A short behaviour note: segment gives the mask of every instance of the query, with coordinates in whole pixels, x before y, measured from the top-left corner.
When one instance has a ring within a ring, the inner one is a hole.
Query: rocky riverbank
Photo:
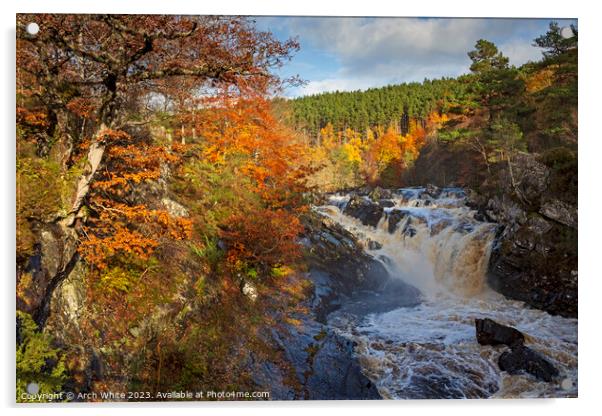
[[[496,222],[500,227],[490,262],[488,283],[492,288],[510,298],[523,301],[536,308],[567,317],[576,317],[578,296],[577,241],[577,214],[576,195],[566,191],[559,184],[563,179],[557,170],[551,168],[530,154],[518,154],[513,164],[515,188],[507,185],[496,192],[488,191],[486,184],[482,193],[470,192],[467,204],[478,210],[481,220]],[[509,185],[512,181],[508,179],[497,182]]]
[[[328,323],[328,315],[342,306],[359,290],[376,289],[387,282],[387,273],[382,264],[365,254],[355,237],[340,226],[327,218],[309,214],[304,218],[305,232],[301,242],[305,247],[308,270],[305,276],[312,284],[304,304],[307,312],[291,316],[297,323],[278,326],[271,329],[268,338],[270,343],[276,345],[293,371],[293,380],[285,380],[285,375],[275,363],[265,362],[258,363],[254,369],[256,383],[272,392],[272,400],[309,399],[319,400],[368,399],[381,399],[376,387],[363,373],[355,352],[355,346],[353,342],[337,333]]]

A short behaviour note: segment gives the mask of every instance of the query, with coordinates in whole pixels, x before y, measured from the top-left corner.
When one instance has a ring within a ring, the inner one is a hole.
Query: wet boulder
[[[372,199],[372,200],[377,201],[381,199],[390,199],[393,197],[393,193],[391,190],[378,187],[377,187],[371,191],[368,196]]]
[[[367,244],[369,250],[378,250],[382,248],[382,244],[377,241],[371,240],[369,239]]]
[[[548,382],[552,381],[560,374],[554,365],[539,353],[524,345],[524,335],[519,331],[512,327],[501,325],[490,319],[475,319],[476,334],[479,344],[484,345],[506,345],[511,348],[507,351],[503,352],[498,359],[498,364],[500,369],[513,375],[525,372],[534,376],[538,379]]]
[[[452,224],[451,220],[446,219],[442,219],[430,225],[430,234],[431,236],[435,236],[448,227]]]
[[[368,225],[376,227],[382,216],[384,211],[383,207],[378,204],[374,203],[367,199],[357,196],[353,196],[345,208],[344,213],[360,220],[363,225]]]
[[[524,342],[524,336],[521,332],[514,328],[500,324],[488,318],[483,319],[475,319],[476,336],[479,344],[484,345],[499,345],[503,344],[509,346],[522,345]]]
[[[421,225],[425,225],[426,221],[424,218],[415,216],[410,216],[405,223],[400,233],[406,237],[414,237],[417,233],[417,227]]]
[[[328,333],[325,338],[316,342],[306,349],[308,353],[310,366],[305,384],[308,394],[306,398],[312,400],[377,400],[382,398],[376,387],[362,372],[361,366],[355,357],[354,342],[334,333]],[[318,335],[313,339],[320,339]]]
[[[378,202],[379,205],[384,208],[390,208],[395,206],[395,203],[392,201],[388,199],[380,199]]]
[[[455,226],[454,231],[455,231],[462,234],[468,234],[474,231],[474,225],[468,222],[460,222]]]
[[[441,195],[442,191],[442,189],[434,185],[430,184],[426,185],[424,193],[421,196],[421,200],[424,194],[425,195],[434,199],[436,199]]]
[[[394,233],[399,223],[402,219],[406,217],[407,213],[403,211],[399,210],[395,210],[388,213],[388,231],[390,234]]]
[[[417,230],[413,227],[411,225],[411,221],[408,221],[404,227],[403,231],[402,229],[402,234],[407,237],[413,237],[417,234]]]
[[[534,376],[538,379],[543,381],[550,382],[559,376],[559,370],[549,361],[537,352],[521,344],[515,346],[509,351],[502,353],[498,361],[500,369],[514,375],[522,372],[526,372]]]

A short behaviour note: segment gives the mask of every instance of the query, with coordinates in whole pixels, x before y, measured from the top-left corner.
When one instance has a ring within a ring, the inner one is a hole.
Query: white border
[[[1,264],[6,273],[2,276],[4,301],[2,307],[3,339],[0,343],[3,362],[0,389],[3,405],[9,408],[7,414],[63,415],[68,414],[134,414],[163,415],[170,411],[178,414],[220,414],[245,413],[267,415],[284,413],[305,415],[332,411],[349,415],[364,415],[371,411],[386,414],[482,415],[535,414],[587,414],[600,405],[598,387],[602,385],[600,371],[602,340],[600,336],[599,304],[602,275],[598,270],[600,223],[599,161],[602,156],[602,136],[599,125],[600,77],[596,76],[602,68],[600,63],[601,17],[594,7],[595,2],[560,1],[530,2],[523,0],[502,0],[494,2],[454,0],[408,1],[362,0],[305,0],[293,3],[280,0],[245,1],[223,0],[197,1],[107,0],[92,2],[81,0],[22,0],[18,3],[3,1],[1,5],[3,59],[0,68],[5,96],[0,99],[3,135],[1,139],[2,214],[4,237],[2,241]],[[578,18],[580,35],[579,114],[580,143],[579,150],[580,180],[580,232],[579,236],[580,280],[579,399],[559,400],[451,401],[353,402],[208,403],[191,404],[175,403],[166,404],[120,405],[103,404],[67,407],[14,407],[14,250],[15,196],[14,93],[14,32],[16,12],[111,13],[228,14],[253,15],[437,16],[462,17],[553,17]]]

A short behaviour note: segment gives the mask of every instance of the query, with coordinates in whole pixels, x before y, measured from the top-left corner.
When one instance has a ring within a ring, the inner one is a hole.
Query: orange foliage
[[[133,256],[144,260],[149,258],[159,243],[159,239],[164,238],[176,240],[190,238],[192,227],[190,219],[169,216],[167,211],[150,208],[144,205],[130,202],[130,195],[136,185],[148,181],[160,178],[162,165],[177,162],[179,157],[172,147],[171,151],[165,147],[149,145],[143,142],[133,143],[133,139],[124,131],[104,130],[98,135],[106,143],[110,143],[105,160],[107,168],[99,172],[99,176],[92,186],[92,192],[89,199],[89,206],[93,214],[83,228],[86,237],[80,246],[80,251],[89,263],[101,269],[105,267],[112,258],[119,255]]]
[[[303,227],[297,217],[306,207],[301,198],[305,188],[302,180],[308,172],[308,146],[273,115],[270,102],[263,98],[256,96],[233,99],[225,94],[204,100],[203,110],[190,114],[185,114],[180,118],[184,131],[194,130],[200,139],[196,142],[190,140],[191,146],[197,146],[203,158],[218,167],[228,165],[233,162],[236,172],[248,179],[240,181],[239,186],[257,196],[257,200],[242,200],[234,215],[230,215],[219,225],[221,237],[228,247],[226,260],[229,270],[235,275],[242,269],[251,267],[258,271],[266,272],[271,266],[291,263],[299,257],[300,249],[296,240]]]
[[[439,127],[444,123],[448,121],[449,121],[449,117],[447,114],[441,113],[437,111],[434,111],[429,114],[427,118],[427,124],[432,127],[431,128],[436,126]]]
[[[321,144],[324,148],[328,149],[332,149],[337,146],[340,142],[337,136],[334,131],[333,127],[331,123],[327,123],[325,127],[320,130],[320,138]]]
[[[88,119],[94,119],[97,108],[90,99],[78,97],[69,101],[66,106],[71,112],[80,117]]]
[[[255,267],[275,266],[292,262],[299,258],[300,253],[299,246],[296,240],[303,228],[298,218],[285,210],[273,210],[265,209],[259,212],[249,213],[245,212],[233,215],[228,221],[222,233],[222,238],[228,245],[227,259],[230,266],[236,270],[241,261]]]
[[[379,183],[386,169],[389,178],[400,178],[403,171],[418,157],[420,150],[425,143],[428,132],[439,128],[449,120],[448,116],[435,111],[429,114],[424,122],[417,119],[409,119],[408,134],[402,135],[396,126],[391,125],[386,130],[379,125],[373,130],[368,128],[364,137],[359,133],[347,128],[344,132],[335,132],[330,122],[320,130],[320,139],[318,150],[313,152],[316,158],[330,157],[336,160],[336,155],[343,154],[348,162],[354,163],[361,172],[365,180],[371,184]]]
[[[402,149],[401,136],[391,127],[389,127],[384,134],[381,135],[374,143],[370,150],[375,156],[374,158],[377,163],[378,169],[381,170],[393,162],[401,160],[403,155]]]
[[[223,164],[229,157],[242,156],[246,159],[240,173],[252,179],[255,185],[253,191],[260,195],[269,206],[276,208],[297,205],[299,194],[304,190],[300,180],[307,174],[307,146],[295,138],[294,134],[275,118],[271,111],[270,103],[259,97],[255,97],[229,102],[225,99],[197,117],[195,128],[203,138],[205,147],[204,156],[213,163]]]
[[[16,112],[17,123],[21,125],[26,126],[32,128],[44,128],[48,126],[48,118],[46,113],[41,111],[32,111],[23,107],[17,107]]]

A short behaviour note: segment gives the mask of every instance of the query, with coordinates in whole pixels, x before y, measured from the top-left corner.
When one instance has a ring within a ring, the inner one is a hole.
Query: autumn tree
[[[221,130],[241,107],[230,107],[267,96],[285,83],[271,72],[288,60],[299,45],[294,41],[277,41],[270,33],[258,31],[251,19],[211,16],[70,15],[18,15],[17,20],[17,96],[19,173],[28,190],[49,191],[47,197],[35,199],[35,194],[20,193],[18,210],[26,215],[19,224],[19,245],[24,251],[19,257],[25,270],[32,246],[55,244],[59,269],[47,278],[38,310],[47,312],[33,314],[40,326],[45,324],[54,289],[78,264],[86,277],[84,316],[68,341],[84,361],[90,351],[101,358],[106,376],[104,388],[126,388],[121,384],[130,369],[126,351],[145,346],[148,340],[129,331],[157,311],[158,305],[182,306],[173,299],[183,281],[202,282],[200,270],[207,259],[189,260],[189,245],[199,240],[196,218],[176,213],[162,201],[174,176],[192,156],[216,167],[239,150],[247,156],[236,174],[252,178],[249,192],[258,197],[264,210],[288,213],[274,220],[281,229],[292,220],[287,211],[293,196],[279,192],[287,181],[301,172],[289,170],[287,153],[303,154],[280,144],[286,141],[258,105],[245,112],[247,121],[259,115],[263,122],[240,124],[230,132]],[[191,143],[180,143],[193,126],[217,147],[198,153]],[[214,132],[199,125],[197,114],[213,105],[228,112],[213,117]],[[152,130],[160,124],[189,127],[183,136],[159,137]],[[41,30],[35,37],[24,32],[28,22],[36,22]],[[52,225],[51,241],[42,241],[38,229]],[[20,272],[19,285],[22,293],[29,293],[22,282],[35,282]],[[274,141],[273,148],[255,139],[258,133]],[[180,270],[180,265],[192,263],[196,269],[188,275]],[[211,94],[216,100],[214,104],[199,101]],[[159,349],[167,332],[155,340]],[[243,194],[236,204],[244,205]]]
[[[82,172],[68,193],[69,205],[56,221],[67,229],[93,217],[82,229],[81,238],[93,245],[94,238],[111,239],[116,247],[141,254],[156,244],[150,231],[145,239],[136,234],[140,228],[130,223],[162,223],[168,230],[171,219],[165,219],[165,213],[132,203],[128,195],[137,185],[156,179],[159,160],[173,159],[170,146],[160,149],[146,141],[132,140],[128,132],[151,121],[142,103],[162,97],[173,102],[183,103],[208,89],[226,91],[231,94],[262,94],[283,84],[269,72],[284,63],[299,46],[295,41],[277,42],[270,33],[257,31],[249,19],[213,16],[83,15],[24,14],[17,17],[17,104],[23,128],[36,131],[22,136],[19,148],[33,142],[36,156],[54,158],[64,172],[77,164],[82,165]],[[41,27],[38,35],[28,35],[24,28],[28,22],[35,22]],[[101,258],[91,250],[93,263],[103,264]]]
[[[202,139],[192,142],[188,150],[190,163],[182,173],[191,168],[196,171],[200,167],[196,161],[204,160],[210,163],[217,174],[224,176],[231,170],[235,171],[239,193],[236,206],[216,224],[219,237],[227,243],[227,260],[232,271],[249,269],[266,271],[271,267],[292,262],[300,252],[296,240],[301,228],[296,214],[305,207],[302,200],[305,184],[303,180],[309,171],[307,144],[290,129],[276,119],[269,101],[259,96],[231,98],[226,95],[206,99],[203,110],[199,111],[195,120],[188,128],[194,128]],[[182,178],[187,182],[194,177]]]
[[[264,89],[274,86],[275,79],[269,75],[268,70],[281,64],[298,45],[292,41],[283,43],[273,40],[269,34],[256,32],[246,20],[216,17],[136,16],[101,15],[19,15],[19,21],[17,66],[19,70],[18,89],[41,103],[56,121],[56,127],[63,133],[66,129],[63,121],[72,107],[77,111],[85,111],[95,127],[90,135],[92,139],[88,147],[89,170],[79,183],[71,211],[75,215],[81,206],[101,160],[106,147],[97,133],[107,128],[118,130],[131,123],[131,108],[132,100],[149,92],[155,84],[172,80],[194,80],[192,89],[210,86],[230,87],[240,90]],[[42,28],[37,36],[30,36],[22,29],[28,21],[36,21]],[[63,134],[64,159],[70,158],[75,139]]]
[[[159,180],[162,168],[177,162],[179,158],[177,147],[168,148],[147,143],[143,140],[135,140],[127,133],[109,130],[100,132],[104,141],[110,142],[104,161],[105,169],[98,173],[88,198],[88,210],[90,214],[83,228],[85,238],[80,247],[80,251],[88,262],[98,268],[105,269],[115,258],[126,259],[131,255],[146,261],[160,242],[161,238],[180,239],[191,238],[191,220],[170,215],[165,209],[150,209],[141,198],[136,199],[133,194],[137,186],[146,182]]]

